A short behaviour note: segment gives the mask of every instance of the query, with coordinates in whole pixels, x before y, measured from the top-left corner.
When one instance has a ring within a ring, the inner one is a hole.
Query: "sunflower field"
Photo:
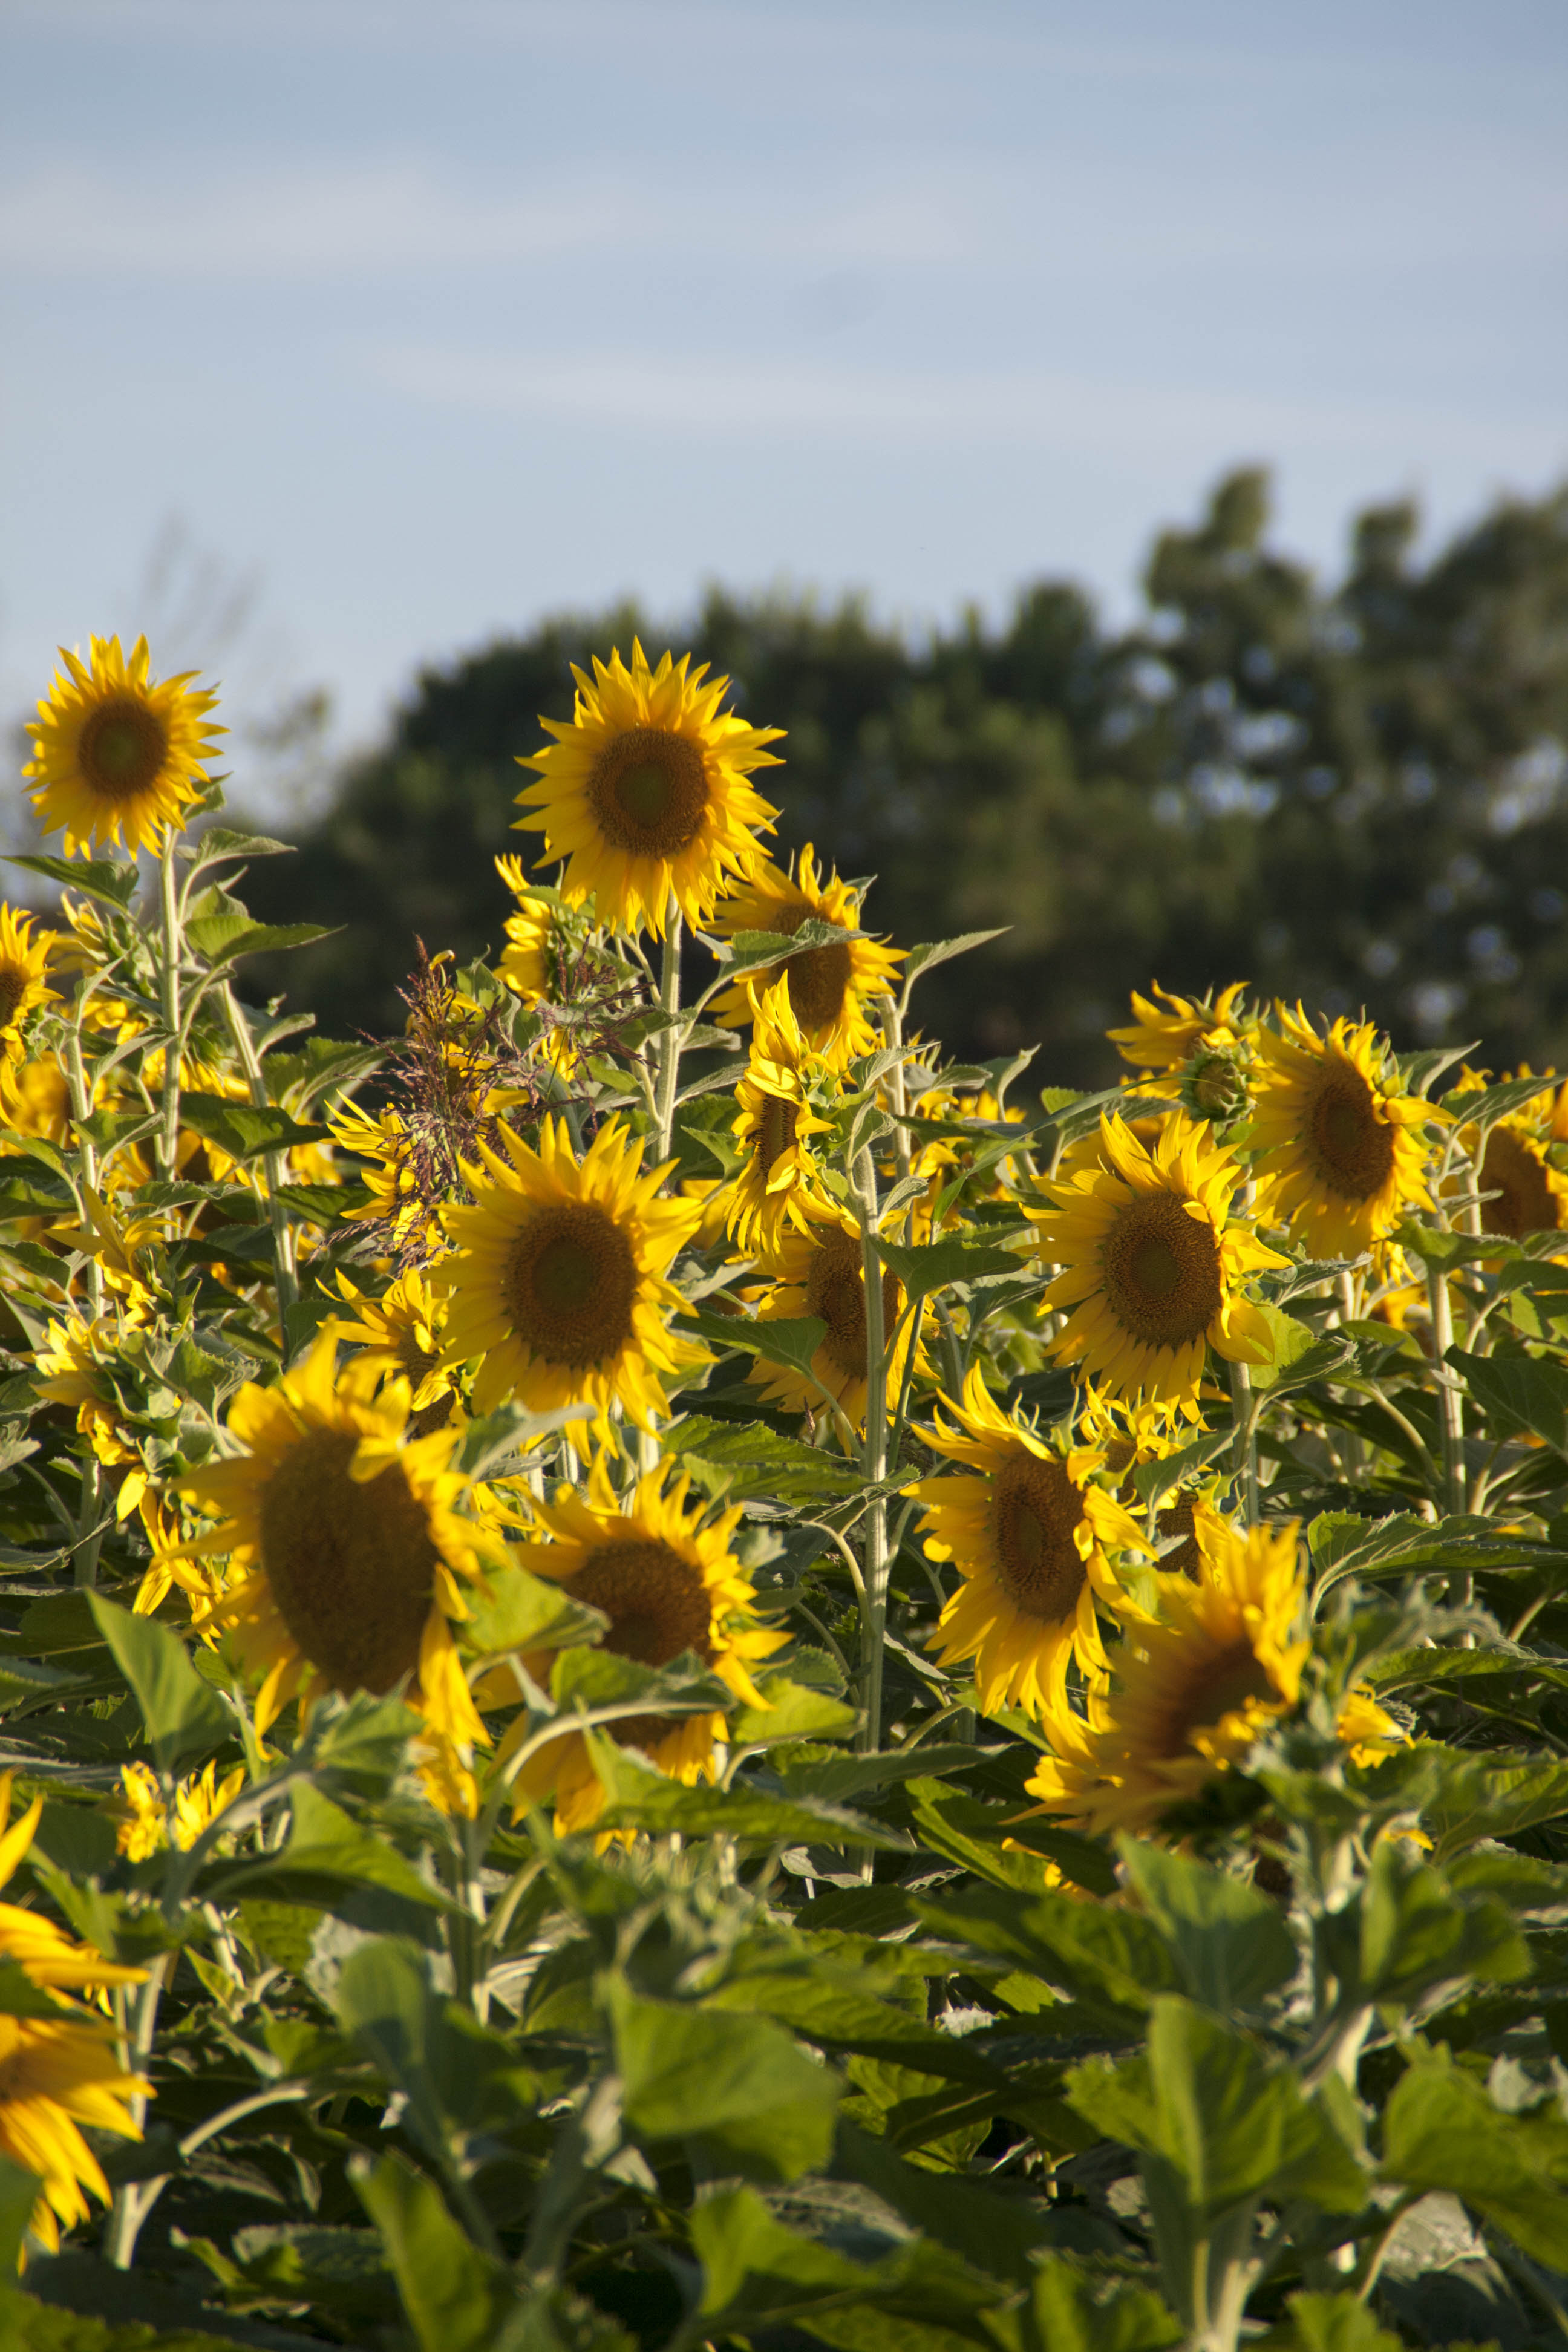
[[[1111,1092],[1042,1087],[1030,1056],[955,1066],[919,1027],[921,977],[992,935],[900,946],[865,927],[866,885],[767,853],[779,740],[688,660],[599,659],[525,769],[504,949],[469,966],[420,946],[399,1036],[337,1040],[241,992],[245,963],[322,936],[247,915],[244,874],[282,845],[224,826],[215,696],[110,637],[61,659],[26,769],[58,915],[0,909],[0,2343],[19,2352],[190,2352],[339,2344],[374,2352],[1396,2352],[1400,2345],[1551,2346],[1568,2335],[1568,1089],[1247,994],[1134,994]],[[682,989],[683,940],[719,977]]]

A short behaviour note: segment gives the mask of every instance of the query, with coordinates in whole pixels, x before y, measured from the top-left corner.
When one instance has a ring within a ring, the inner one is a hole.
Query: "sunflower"
[[[868,1400],[868,1339],[862,1237],[858,1224],[837,1213],[811,1216],[801,1231],[786,1230],[763,1262],[774,1285],[757,1308],[759,1322],[810,1317],[826,1324],[826,1337],[811,1360],[815,1382],[795,1370],[757,1359],[748,1378],[763,1390],[763,1401],[794,1412],[821,1411],[823,1389],[837,1400],[847,1421],[857,1429],[863,1427]],[[902,1286],[889,1269],[880,1277],[887,1386],[893,1398],[899,1394],[914,1332],[912,1318],[899,1330],[905,1300]]]
[[[707,665],[691,673],[688,656],[677,665],[668,652],[651,673],[639,643],[634,640],[631,668],[614,652],[608,666],[595,658],[593,678],[574,667],[578,692],[572,723],[540,720],[557,741],[518,763],[537,771],[539,780],[517,796],[527,814],[517,826],[545,833],[545,863],[565,861],[562,896],[574,905],[592,896],[602,921],[628,931],[646,926],[660,936],[671,898],[689,922],[704,922],[729,877],[750,878],[764,860],[752,828],[771,829],[777,814],[744,780],[755,768],[780,762],[765,747],[784,730],[753,728],[719,708],[731,684],[726,676],[707,682]]]
[[[334,1321],[340,1339],[357,1342],[363,1352],[361,1360],[384,1375],[405,1377],[411,1388],[412,1435],[422,1436],[448,1424],[454,1395],[450,1369],[441,1360],[446,1307],[416,1267],[399,1275],[378,1300],[360,1291],[341,1267],[336,1274],[341,1296],[359,1312],[354,1322]]]
[[[216,735],[226,732],[205,716],[216,705],[215,694],[189,689],[190,671],[156,684],[150,680],[147,642],[141,636],[127,661],[118,638],[92,637],[89,665],[62,647],[64,667],[28,728],[36,751],[22,772],[35,780],[32,805],[45,833],[62,825],[67,854],[123,843],[128,854],[160,845],[166,825],[182,824],[186,808],[201,798]]]
[[[809,949],[783,963],[753,968],[715,1000],[711,1017],[723,1025],[740,1029],[752,1019],[752,988],[764,990],[782,980],[805,1044],[837,1070],[873,1050],[878,1036],[866,1009],[876,999],[889,993],[907,951],[848,936],[842,941]],[[860,893],[832,871],[825,881],[819,877],[811,844],[803,849],[793,876],[768,863],[725,901],[713,928],[727,939],[745,930],[795,936],[805,923],[813,919],[850,934],[859,928]]]
[[[326,1122],[336,1144],[365,1162],[359,1173],[372,1198],[363,1208],[351,1213],[351,1220],[385,1226],[390,1245],[397,1249],[416,1238],[428,1247],[436,1246],[441,1237],[438,1221],[421,1195],[413,1164],[414,1142],[402,1115],[389,1108],[374,1115],[354,1103],[340,1103],[328,1112]]]
[[[1173,1804],[1195,1798],[1210,1780],[1244,1758],[1269,1726],[1296,1704],[1310,1640],[1299,1635],[1307,1589],[1298,1560],[1297,1522],[1243,1531],[1217,1519],[1200,1534],[1201,1572],[1198,1580],[1163,1580],[1159,1621],[1133,1626],[1116,1661],[1117,1687],[1090,1685],[1085,1718],[1059,1709],[1044,1722],[1053,1749],[1026,1785],[1044,1812],[1068,1814],[1091,1832],[1142,1829]]]
[[[834,1084],[827,1064],[807,1048],[789,1002],[786,985],[781,981],[753,998],[753,1032],[746,1072],[734,1092],[740,1113],[731,1127],[743,1160],[728,1199],[727,1225],[741,1249],[776,1252],[787,1225],[804,1231],[811,1216],[832,1211],[807,1138],[828,1131],[829,1123],[812,1108],[812,1097]]]
[[[1142,1071],[1173,1071],[1188,1061],[1201,1045],[1218,1051],[1234,1046],[1243,1032],[1235,1012],[1247,983],[1233,983],[1222,991],[1217,1000],[1184,998],[1165,991],[1155,982],[1152,990],[1160,1005],[1131,991],[1132,1024],[1106,1033],[1123,1059]]]
[[[670,1334],[662,1318],[683,1302],[664,1276],[702,1218],[699,1204],[657,1197],[668,1169],[639,1174],[643,1148],[617,1119],[605,1124],[581,1161],[574,1154],[566,1122],[545,1118],[536,1151],[502,1125],[506,1160],[481,1142],[483,1167],[466,1170],[475,1202],[447,1213],[456,1255],[440,1265],[433,1280],[450,1296],[446,1365],[481,1359],[473,1387],[475,1410],[485,1414],[510,1396],[540,1412],[581,1403],[586,1414],[603,1416],[616,1401],[645,1429],[667,1408],[660,1376],[675,1376],[707,1360],[706,1351]]]
[[[121,1767],[121,1792],[114,1808],[118,1822],[117,1850],[133,1863],[146,1859],[169,1843],[170,1819],[158,1778],[148,1765],[138,1760]],[[174,1788],[174,1843],[181,1851],[188,1850],[212,1822],[244,1790],[246,1777],[243,1766],[235,1768],[219,1784],[216,1779],[216,1761],[210,1761],[200,1774],[188,1775]]]
[[[515,1548],[523,1566],[603,1612],[609,1622],[602,1647],[656,1669],[692,1652],[742,1705],[766,1706],[752,1679],[751,1666],[783,1646],[788,1637],[756,1622],[754,1589],[729,1547],[744,1508],[737,1505],[703,1527],[700,1511],[685,1511],[689,1481],[684,1474],[665,1492],[668,1464],[643,1475],[625,1508],[616,1499],[602,1456],[592,1465],[585,1496],[563,1486],[552,1504],[536,1504],[534,1515],[553,1539]],[[566,1730],[521,1769],[514,1794],[519,1809],[554,1791],[558,1831],[590,1828],[603,1809],[604,1793],[581,1732]],[[688,1785],[713,1777],[713,1748],[727,1733],[723,1712],[679,1717],[650,1715],[628,1718],[611,1727],[617,1742],[639,1750],[662,1771]],[[536,1680],[548,1682],[550,1653],[525,1661]]]
[[[409,1697],[437,1732],[464,1743],[484,1739],[452,1638],[450,1622],[467,1617],[462,1585],[481,1580],[485,1534],[453,1508],[468,1482],[447,1466],[459,1433],[448,1429],[406,1442],[411,1397],[405,1380],[380,1384],[380,1370],[361,1357],[337,1370],[337,1334],[323,1330],[304,1364],[269,1389],[245,1383],[229,1407],[228,1431],[247,1451],[186,1475],[177,1490],[226,1517],[191,1548],[199,1554],[228,1554],[247,1573],[198,1622],[204,1629],[232,1628],[246,1663],[267,1670],[254,1716],[261,1735],[292,1697],[322,1688],[382,1694],[413,1676]]]
[[[586,985],[603,978],[622,976],[591,944],[591,926],[582,915],[563,906],[559,894],[530,886],[520,856],[496,856],[496,869],[515,900],[514,911],[504,923],[508,945],[496,967],[499,978],[526,1008],[562,1007],[582,997]],[[575,1071],[579,1054],[564,1028],[548,1023],[538,1048],[545,1061],[564,1077]]]
[[[977,1127],[963,1125],[970,1121],[1024,1126],[1024,1112],[1009,1105],[1005,1109],[990,1088],[963,1094],[944,1086],[921,1093],[911,1107],[915,1117],[947,1127],[949,1133],[923,1136],[913,1151],[910,1173],[927,1179],[925,1194],[910,1203],[911,1233],[920,1241],[931,1239],[938,1202],[961,1164],[967,1164],[992,1139]],[[971,1183],[968,1198],[984,1200],[1009,1199],[1009,1161],[998,1161],[993,1172]],[[963,1211],[957,1198],[942,1215],[942,1229],[956,1228],[963,1223]],[[1020,1136],[1020,1152],[1027,1153],[1027,1137]]]
[[[8,1055],[0,1058],[0,1121],[16,1133],[63,1145],[71,1139],[72,1108],[68,1079],[59,1061],[52,1055],[16,1064]]]
[[[21,1024],[36,1007],[57,993],[47,985],[49,967],[59,943],[59,935],[47,929],[33,933],[34,915],[0,902],[0,1045],[12,1061],[22,1059]]]
[[[1319,1036],[1302,1008],[1277,1007],[1281,1031],[1259,1030],[1257,1041],[1253,1117],[1247,1139],[1255,1160],[1259,1215],[1287,1226],[1316,1258],[1357,1257],[1388,1236],[1409,1206],[1432,1207],[1426,1180],[1426,1150],[1416,1129],[1445,1116],[1424,1099],[1407,1094],[1373,1025],[1335,1020],[1325,1037]]]
[[[1051,1208],[1026,1212],[1040,1226],[1040,1255],[1064,1268],[1044,1294],[1045,1304],[1066,1311],[1067,1321],[1052,1347],[1062,1360],[1078,1362],[1121,1395],[1181,1402],[1195,1396],[1209,1344],[1233,1361],[1267,1362],[1274,1348],[1267,1321],[1236,1287],[1247,1273],[1285,1262],[1244,1230],[1227,1224],[1230,1200],[1241,1179],[1232,1154],[1210,1143],[1206,1129],[1174,1110],[1151,1150],[1139,1143],[1120,1118],[1100,1118],[1101,1162],[1070,1180],[1042,1186]]]
[[[1560,1099],[1553,1072],[1546,1072],[1539,1096],[1494,1122],[1483,1143],[1475,1124],[1460,1127],[1459,1140],[1476,1168],[1473,1189],[1483,1196],[1479,1209],[1481,1230],[1518,1241],[1533,1233],[1563,1230],[1568,1220],[1568,1181],[1548,1157],[1552,1144],[1561,1141],[1567,1087]],[[1488,1084],[1488,1074],[1465,1067],[1457,1091],[1479,1091]],[[1526,1079],[1534,1076],[1526,1064],[1517,1075]]]
[[[1098,1448],[1061,1451],[1000,1409],[975,1367],[967,1375],[961,1406],[945,1400],[959,1426],[938,1420],[926,1437],[936,1451],[976,1475],[925,1478],[904,1490],[922,1504],[927,1557],[952,1561],[963,1581],[947,1603],[930,1642],[943,1666],[972,1658],[983,1712],[1014,1705],[1037,1717],[1062,1705],[1068,1661],[1095,1675],[1109,1667],[1098,1626],[1097,1601],[1116,1617],[1142,1614],[1121,1586],[1106,1553],[1118,1549],[1146,1554],[1150,1548],[1135,1520],[1094,1480],[1107,1466]]]
[[[89,1946],[75,1944],[54,1924],[32,1909],[0,1903],[0,1960],[19,1965],[32,1982],[59,1998],[58,2018],[0,2015],[0,2154],[39,2178],[42,2187],[28,2226],[50,2251],[58,2250],[61,2222],[68,2229],[91,2218],[85,2190],[107,2205],[110,2192],[97,2158],[81,2135],[80,2125],[139,2140],[142,2131],[125,2105],[152,2093],[146,2079],[121,2072],[110,2045],[116,2028],[68,2000],[68,1990],[102,1994],[106,1987],[142,1984],[146,1971],[110,1962]],[[41,1798],[9,1829],[12,1781],[9,1772],[0,1777],[0,1887],[8,1882],[31,1844],[42,1811]]]
[[[1371,1768],[1384,1760],[1410,1738],[1407,1732],[1363,1688],[1354,1688],[1348,1693],[1339,1710],[1336,1724],[1336,1738],[1350,1750],[1350,1761],[1359,1768]]]
[[[98,1352],[100,1346],[111,1353],[121,1339],[120,1318],[105,1316],[91,1323],[72,1309],[63,1321],[52,1318],[35,1357],[35,1391],[41,1401],[75,1410],[78,1433],[88,1437],[96,1461],[107,1467],[129,1466],[117,1498],[116,1518],[122,1518],[141,1502],[148,1485],[139,1446],[126,1418],[125,1409],[112,1388],[110,1371]],[[133,1324],[138,1318],[134,1312],[127,1319]]]

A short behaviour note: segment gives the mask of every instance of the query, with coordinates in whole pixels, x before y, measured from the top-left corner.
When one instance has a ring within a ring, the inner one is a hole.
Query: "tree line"
[[[1423,560],[1414,504],[1378,506],[1354,519],[1342,578],[1326,584],[1270,544],[1268,475],[1249,468],[1221,481],[1196,527],[1159,532],[1143,574],[1146,608],[1131,629],[1111,630],[1080,588],[1055,580],[1026,586],[1002,627],[973,612],[920,643],[872,619],[864,603],[709,593],[694,620],[670,624],[629,606],[554,618],[420,677],[380,747],[350,765],[293,856],[254,871],[249,894],[262,920],[308,912],[340,931],[264,977],[337,1033],[397,1028],[416,936],[470,956],[499,949],[510,900],[489,860],[531,840],[511,831],[520,754],[540,747],[539,716],[570,717],[572,666],[639,634],[652,657],[669,645],[732,676],[736,709],[787,730],[784,768],[763,780],[779,806],[778,856],[811,841],[847,876],[877,876],[866,921],[902,943],[1005,926],[1004,937],[922,982],[922,1016],[959,1054],[990,1057],[1038,1043],[1040,1076],[1080,1085],[1113,1075],[1103,1030],[1152,978],[1184,993],[1233,979],[1336,1013],[1364,1008],[1404,1045],[1478,1038],[1493,1067],[1568,1059],[1568,486],[1537,500],[1507,499]]]

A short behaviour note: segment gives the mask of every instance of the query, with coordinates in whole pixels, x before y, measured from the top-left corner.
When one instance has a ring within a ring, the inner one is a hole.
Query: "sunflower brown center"
[[[1178,1348],[1202,1337],[1221,1307],[1223,1296],[1219,1246],[1209,1221],[1191,1218],[1175,1194],[1163,1191],[1137,1196],[1118,1213],[1101,1245],[1100,1260],[1108,1309],[1124,1331],[1149,1346]]]
[[[833,1028],[841,1019],[852,981],[853,962],[850,943],[847,941],[805,950],[784,965],[790,1005],[803,1030],[818,1031]],[[803,908],[787,926],[793,935],[813,916],[810,908]]]
[[[701,748],[684,738],[656,726],[629,729],[611,741],[599,756],[587,784],[587,796],[603,836],[612,847],[630,854],[669,858],[685,849],[697,835],[709,805],[710,789]]]
[[[600,1361],[620,1350],[631,1337],[638,1273],[630,1245],[619,1224],[595,1202],[550,1205],[530,1219],[515,1240],[501,1283],[502,1297],[512,1328],[534,1356],[578,1369]]]
[[[0,967],[0,1029],[8,1026],[15,1018],[27,989],[29,974],[15,966]]]
[[[156,782],[168,752],[168,736],[157,715],[142,703],[128,697],[111,697],[98,706],[86,719],[78,743],[78,764],[91,791],[110,801],[126,800],[142,793]]]
[[[1074,1616],[1087,1575],[1073,1536],[1084,1515],[1083,1497],[1060,1462],[1024,1454],[1006,1460],[994,1475],[991,1527],[998,1580],[1014,1605],[1031,1617],[1058,1624]]]
[[[846,1377],[866,1379],[868,1336],[862,1249],[858,1238],[836,1229],[816,1245],[805,1285],[807,1316],[819,1318],[827,1326],[823,1349],[834,1367]],[[891,1339],[902,1304],[902,1288],[891,1272],[883,1272],[882,1282],[884,1344]]]
[[[1310,1110],[1306,1143],[1321,1181],[1331,1190],[1349,1199],[1363,1201],[1378,1192],[1388,1180],[1394,1164],[1394,1134],[1392,1127],[1378,1118],[1371,1087],[1360,1073],[1348,1064],[1333,1065],[1319,1087]]]
[[[1196,1538],[1194,1500],[1189,1496],[1161,1510],[1157,1516],[1158,1531],[1162,1540],[1169,1543],[1179,1538],[1173,1548],[1161,1554],[1156,1564],[1162,1573],[1184,1575],[1193,1581],[1198,1581],[1200,1571],[1200,1554]]]
[[[260,1502],[260,1556],[279,1610],[294,1643],[336,1690],[384,1692],[416,1666],[431,1602],[437,1554],[425,1506],[410,1488],[403,1466],[395,1463],[368,1482],[355,1483],[347,1474],[358,1440],[353,1432],[312,1429],[294,1446],[265,1483]]]
[[[1530,1233],[1558,1230],[1561,1221],[1560,1207],[1548,1180],[1546,1169],[1521,1138],[1501,1127],[1493,1129],[1488,1139],[1478,1190],[1497,1195],[1481,1203],[1482,1230],[1518,1240]]]
[[[798,1105],[769,1093],[763,1097],[757,1134],[757,1153],[760,1174],[765,1181],[775,1162],[795,1145],[798,1118]]]
[[[707,1664],[714,1657],[711,1607],[699,1570],[662,1541],[635,1539],[595,1547],[563,1587],[574,1598],[603,1612],[611,1622],[601,1644],[607,1650],[647,1666],[661,1668],[689,1649]],[[617,1741],[648,1751],[677,1727],[679,1718],[650,1714],[622,1720],[611,1727]]]
[[[1194,1732],[1215,1727],[1227,1713],[1242,1709],[1250,1698],[1276,1704],[1279,1697],[1249,1641],[1244,1636],[1195,1664],[1165,1711],[1155,1750],[1166,1759],[1180,1755],[1189,1747]]]

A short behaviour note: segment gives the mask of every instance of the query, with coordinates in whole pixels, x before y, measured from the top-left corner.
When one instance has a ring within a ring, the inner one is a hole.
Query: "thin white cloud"
[[[78,167],[55,167],[0,194],[0,265],[19,273],[300,279],[362,272],[542,259],[634,234],[638,215],[628,198],[608,195],[479,197],[458,191],[415,164],[391,164],[276,173],[220,184],[175,189],[114,183]]]
[[[911,448],[1008,445],[1068,455],[1201,457],[1212,450],[1398,451],[1421,462],[1458,461],[1533,477],[1568,461],[1568,428],[1556,412],[1522,410],[1510,418],[1398,403],[1291,399],[1234,389],[1108,381],[1052,370],[942,372],[672,356],[637,350],[552,358],[421,345],[384,347],[368,355],[374,373],[389,386],[431,404],[531,420],[585,423],[663,436],[873,442]]]

